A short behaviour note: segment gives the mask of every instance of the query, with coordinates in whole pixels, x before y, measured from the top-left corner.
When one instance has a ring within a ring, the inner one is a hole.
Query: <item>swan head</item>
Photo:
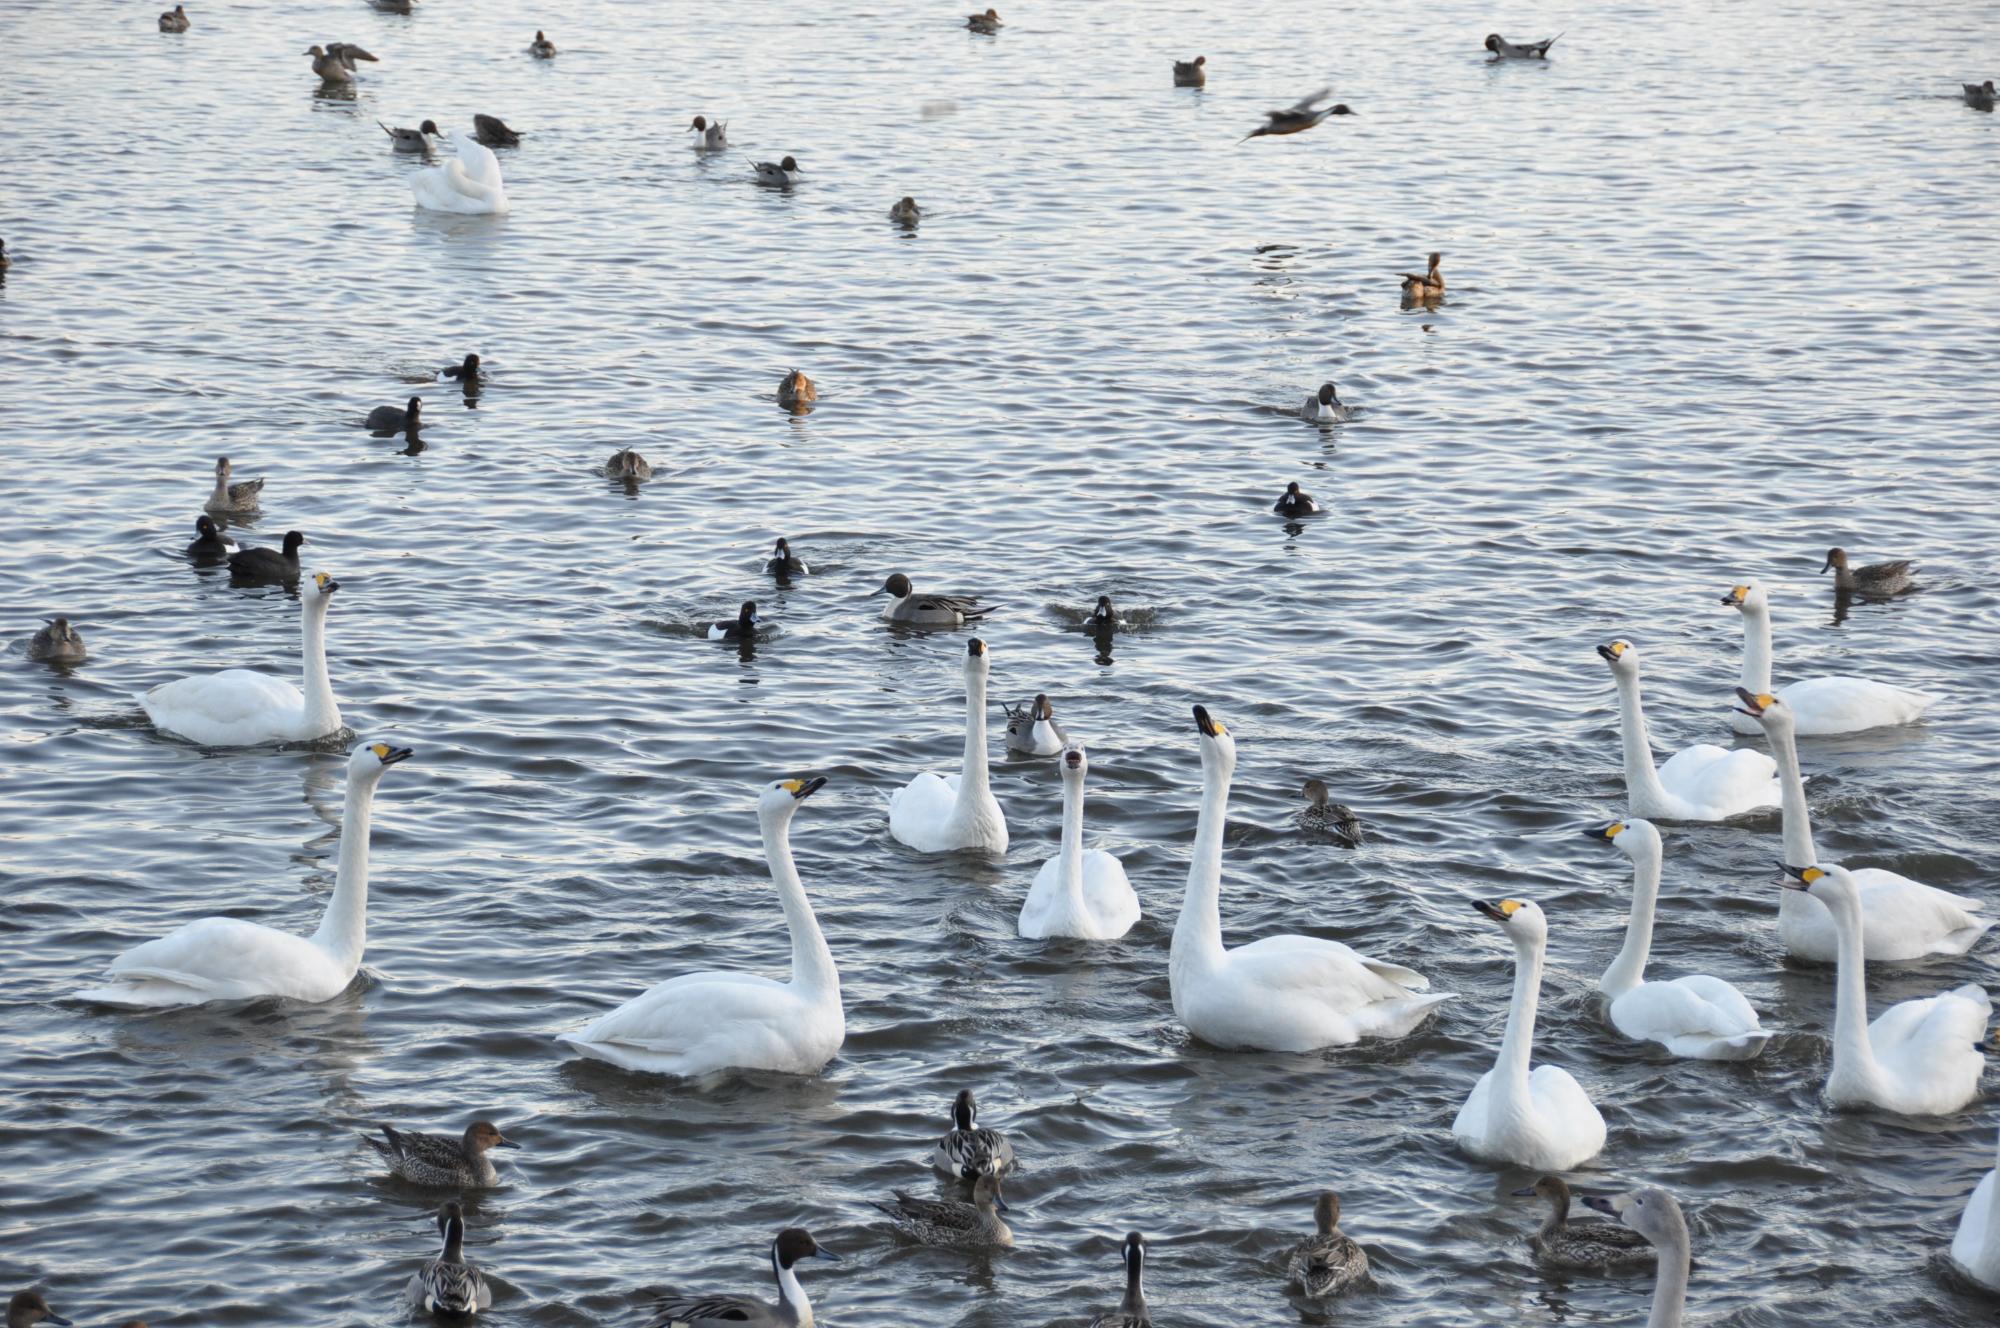
[[[341,586],[330,573],[322,571],[313,574],[302,581],[300,588],[301,599],[308,605],[317,605],[325,603]]]
[[[981,638],[973,637],[968,640],[965,670],[968,680],[985,679],[990,671],[990,657],[987,645]]]
[[[839,1262],[839,1256],[817,1245],[812,1235],[806,1229],[793,1227],[780,1230],[773,1244],[773,1257],[781,1268],[790,1269],[803,1260],[813,1258]]]
[[[1212,759],[1233,763],[1235,751],[1234,741],[1222,721],[1215,719],[1202,705],[1195,705],[1192,712],[1201,738],[1201,749],[1205,765]]]
[[[1753,581],[1733,586],[1721,599],[1722,604],[1735,607],[1745,614],[1764,611],[1768,609],[1768,594],[1759,583]]]
[[[1759,721],[1769,733],[1793,731],[1795,722],[1794,714],[1781,698],[1769,693],[1752,693],[1738,686],[1735,691],[1742,704],[1732,708]]]
[[[827,781],[823,776],[807,779],[788,779],[768,784],[759,796],[759,818],[778,816],[789,818],[799,803],[819,790]]]
[[[1339,1196],[1334,1191],[1325,1191],[1318,1194],[1314,1207],[1314,1214],[1317,1231],[1322,1235],[1330,1234],[1337,1228],[1341,1210]]]
[[[476,1158],[493,1148],[519,1148],[518,1144],[505,1138],[500,1130],[492,1122],[481,1119],[469,1124],[462,1136],[461,1150],[467,1157]]]
[[[1070,744],[1058,758],[1060,773],[1066,783],[1082,783],[1088,767],[1087,757],[1083,746],[1079,744]]]
[[[8,1302],[7,1321],[9,1325],[22,1325],[26,1327],[42,1323],[56,1324],[65,1328],[73,1322],[56,1314],[49,1306],[42,1293],[34,1290],[25,1290],[14,1294]]]
[[[1638,677],[1639,657],[1636,647],[1627,640],[1619,639],[1597,646],[1597,652],[1611,667],[1614,677],[1622,679]]]
[[[1474,900],[1472,905],[1478,912],[1501,925],[1511,939],[1518,944],[1541,944],[1546,942],[1547,930],[1545,915],[1534,902],[1508,898],[1497,901]]]
[[[1851,914],[1859,911],[1859,892],[1852,876],[1845,868],[1835,865],[1798,867],[1786,863],[1783,869],[1786,877],[1780,883],[1786,888],[1802,891],[1821,901],[1831,909]]]
[[[1633,818],[1593,827],[1583,832],[1590,837],[1609,841],[1634,862],[1658,861],[1662,855],[1661,838],[1657,829],[1650,821]]]
[[[1676,1201],[1664,1191],[1651,1187],[1613,1196],[1585,1195],[1583,1202],[1589,1207],[1642,1234],[1657,1248],[1685,1247],[1688,1237],[1685,1220]]]

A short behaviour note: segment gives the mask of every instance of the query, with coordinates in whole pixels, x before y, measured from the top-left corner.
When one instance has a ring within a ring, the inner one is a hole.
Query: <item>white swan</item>
[[[1452,1133],[1464,1152],[1482,1160],[1544,1171],[1563,1171],[1577,1167],[1601,1151],[1607,1135],[1605,1121],[1583,1088],[1562,1068],[1545,1064],[1530,1071],[1540,981],[1545,959],[1547,928],[1544,914],[1534,902],[1506,899],[1493,903],[1476,900],[1473,907],[1502,926],[1515,949],[1515,979],[1508,1018],[1495,1067],[1478,1080],[1452,1125]]]
[[[1654,1293],[1645,1328],[1682,1328],[1691,1265],[1689,1232],[1677,1202],[1662,1190],[1648,1188],[1614,1196],[1586,1196],[1585,1204],[1644,1236],[1657,1252],[1657,1268]]]
[[[765,787],[757,804],[762,841],[792,941],[791,978],[787,983],[741,972],[694,973],[668,979],[561,1039],[588,1055],[632,1070],[690,1076],[731,1068],[813,1074],[831,1060],[844,1042],[844,1018],[838,974],[795,867],[789,844],[789,825],[798,803],[824,785],[824,778],[779,781]]]
[[[1224,726],[1199,705],[1193,711],[1201,737],[1203,791],[1186,890],[1172,939],[1169,972],[1174,1012],[1193,1035],[1217,1047],[1299,1052],[1371,1038],[1399,1038],[1420,1024],[1449,994],[1423,994],[1429,981],[1410,969],[1363,956],[1339,942],[1298,935],[1274,935],[1230,950],[1223,945],[1219,908],[1222,840],[1235,747]]]
[[[1610,666],[1619,697],[1622,750],[1630,816],[1676,821],[1716,821],[1779,804],[1775,762],[1767,755],[1746,749],[1727,750],[1711,744],[1697,744],[1676,753],[1656,771],[1640,700],[1638,650],[1628,641],[1618,640],[1596,648]]]
[[[328,678],[324,639],[327,610],[339,583],[324,571],[307,578],[300,586],[304,694],[283,680],[251,670],[231,669],[208,675],[180,679],[154,687],[138,698],[147,716],[158,730],[213,747],[316,740],[341,731],[343,721]]]
[[[175,1007],[276,996],[308,1002],[326,1002],[345,991],[356,975],[365,949],[371,810],[375,791],[385,769],[410,757],[410,750],[378,742],[359,746],[349,759],[336,882],[318,930],[308,938],[235,918],[205,917],[122,953],[109,965],[107,984],[77,993],[81,1000],[128,1008]]]
[[[1837,1106],[1873,1106],[1905,1115],[1939,1115],[1957,1111],[1975,1098],[1984,1068],[1983,1044],[1993,1008],[1985,990],[1972,983],[1938,995],[1896,1004],[1868,1023],[1861,927],[1862,898],[1850,873],[1838,866],[1787,866],[1786,888],[1805,891],[1828,907],[1840,936],[1832,1065],[1825,1089],[1826,1099]]]
[[[943,776],[923,771],[891,796],[889,806],[890,827],[893,838],[923,853],[971,849],[1002,855],[1010,839],[1002,810],[990,791],[985,716],[990,657],[984,642],[976,637],[969,640],[964,670],[967,702],[964,745],[961,774]]]
[[[449,136],[457,158],[411,173],[409,183],[417,206],[424,209],[462,213],[505,213],[509,207],[498,161],[491,150],[463,131],[453,130]]]
[[[1775,691],[1795,712],[1797,733],[1809,736],[1834,735],[1914,722],[1935,703],[1936,698],[1903,688],[1853,676],[1835,675],[1802,680]],[[1740,609],[1745,635],[1740,687],[1753,693],[1772,693],[1772,641],[1767,592],[1759,583],[1734,586],[1721,602]],[[1732,725],[1738,733],[1754,735],[1760,731],[1756,721],[1732,713]]]
[[[1996,1174],[2000,1174],[2000,1156],[1996,1156],[1996,1169],[1985,1173],[1968,1201],[1950,1248],[1950,1259],[1962,1274],[1989,1290],[2000,1292],[2000,1184],[1996,1184]]]
[[[1664,981],[1646,980],[1663,856],[1660,834],[1649,821],[1635,819],[1615,823],[1587,832],[1594,838],[1609,840],[1634,863],[1634,894],[1622,949],[1600,978],[1600,989],[1611,998],[1609,1013],[1612,1024],[1629,1039],[1658,1042],[1680,1057],[1711,1060],[1745,1060],[1757,1057],[1773,1034],[1762,1029],[1756,1012],[1732,984],[1708,975],[1692,975]]]
[[[1124,936],[1142,915],[1139,901],[1118,858],[1100,849],[1084,851],[1082,832],[1086,754],[1081,746],[1071,746],[1058,762],[1063,784],[1063,824],[1059,855],[1042,864],[1020,911],[1017,930],[1023,938],[1071,937],[1089,940],[1114,940]]]
[[[1985,904],[1977,898],[1949,893],[1883,868],[1849,869],[1863,903],[1860,911],[1865,959],[1898,964],[1934,955],[1966,954],[1994,921],[1979,915]],[[1792,865],[1818,864],[1795,739],[1791,707],[1781,697],[1738,689],[1742,715],[1761,724],[1777,760],[1781,781],[1784,860]],[[1831,963],[1838,959],[1838,933],[1828,910],[1808,893],[1786,890],[1780,899],[1779,932],[1788,957],[1808,962]]]

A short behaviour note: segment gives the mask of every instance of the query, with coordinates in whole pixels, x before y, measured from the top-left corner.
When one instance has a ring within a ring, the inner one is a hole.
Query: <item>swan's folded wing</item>
[[[1995,1171],[1988,1171],[1982,1178],[1966,1205],[1951,1246],[1951,1254],[1954,1260],[1968,1270],[1986,1272],[1989,1276],[1992,1270],[1981,1268],[1987,1242],[1987,1227],[1993,1192],[1996,1184]]]
[[[1794,710],[1802,731],[1823,733],[1859,731],[1875,727],[1913,722],[1933,704],[1936,698],[1890,684],[1852,676],[1836,675],[1803,680],[1780,689],[1779,696]]]
[[[1648,982],[1615,1001],[1612,1008],[1613,1021],[1627,1037],[1664,1042],[1680,1037],[1706,1035],[1723,1039],[1757,1028],[1755,1013],[1741,995],[1727,983],[1703,975],[1670,981]]]
[[[1407,999],[1412,992],[1341,943],[1303,936],[1285,935],[1266,938],[1229,951],[1230,968],[1243,982],[1254,983],[1280,998],[1286,995],[1308,996],[1340,1010],[1351,1010],[1379,1002]],[[1378,965],[1388,971],[1418,976],[1394,965]]]
[[[131,981],[156,980],[170,982],[225,999],[267,994],[288,994],[311,963],[324,963],[324,955],[306,939],[239,919],[211,917],[195,920],[165,936],[140,944],[114,958],[107,971],[112,978]]]
[[[683,1055],[706,1043],[767,1027],[774,1018],[781,1017],[797,999],[787,986],[755,974],[716,972],[685,975],[660,983],[573,1033],[562,1035],[565,1041],[617,1044],[661,1055]]]
[[[1971,1050],[1984,1041],[1993,1010],[1986,991],[1974,983],[1935,996],[1903,1002],[1888,1008],[1869,1025],[1869,1039],[1880,1060],[1908,1057],[1920,1071],[1930,1072],[1935,1056]]]
[[[1769,755],[1745,748],[1727,749],[1711,744],[1696,744],[1675,754],[1658,771],[1662,786],[1700,808],[1749,810],[1760,806],[1777,806],[1779,798],[1775,761]]]
[[[949,819],[956,806],[957,776],[941,777],[932,772],[922,772],[891,795],[889,807],[892,835],[908,844],[913,836],[926,837],[938,833]]]
[[[303,699],[295,687],[285,681],[252,670],[232,669],[209,675],[179,679],[153,688],[143,697],[143,706],[156,725],[172,728],[175,720],[229,726],[291,709],[303,709]]]
[[[1984,902],[1974,897],[1957,895],[1880,868],[1864,868],[1852,871],[1860,894],[1869,937],[1889,943],[1892,953],[1912,958],[1927,953],[1964,953],[1992,921],[1983,914]]]

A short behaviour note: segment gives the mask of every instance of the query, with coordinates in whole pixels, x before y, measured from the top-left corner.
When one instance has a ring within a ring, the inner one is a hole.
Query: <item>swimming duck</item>
[[[10,267],[11,261],[6,252],[4,239],[0,239],[0,274],[4,274]]]
[[[631,449],[622,449],[611,457],[604,465],[604,472],[607,477],[633,483],[651,479],[654,471],[650,464],[642,455]]]
[[[1308,803],[1298,818],[1303,829],[1330,835],[1347,848],[1360,847],[1364,838],[1362,824],[1352,808],[1344,804],[1330,801],[1329,790],[1323,781],[1313,778],[1305,781],[1301,790]]]
[[[491,1307],[491,1295],[483,1274],[463,1254],[464,1219],[462,1205],[455,1199],[441,1205],[437,1215],[437,1224],[444,1243],[439,1255],[426,1261],[412,1277],[406,1287],[406,1299],[411,1305],[436,1315],[470,1317],[478,1310]]]
[[[1297,482],[1289,482],[1285,491],[1273,505],[1273,511],[1287,518],[1292,519],[1318,513],[1321,509],[1314,499],[1303,491]]]
[[[392,151],[406,153],[428,153],[431,147],[431,138],[442,136],[434,120],[424,119],[417,130],[390,126],[378,120],[378,124],[392,140]]]
[[[1996,88],[1994,80],[1989,79],[1980,84],[1964,84],[1962,94],[1967,105],[1975,109],[1990,111],[1995,110],[1996,98]]]
[[[356,61],[362,60],[374,62],[379,59],[354,44],[335,43],[325,48],[316,43],[304,53],[312,57],[312,70],[327,84],[354,83],[357,66]]]
[[[534,40],[528,49],[529,53],[535,58],[542,59],[553,59],[557,53],[557,49],[554,43],[547,39],[543,31],[537,30]]]
[[[888,811],[892,838],[920,852],[980,851],[994,855],[1005,854],[1009,837],[1004,815],[990,789],[985,730],[986,699],[990,660],[985,643],[975,636],[968,641],[965,666],[966,712],[961,772],[946,777],[924,770],[890,796]]]
[[[1912,582],[1911,570],[1914,564],[1909,560],[1897,560],[1851,568],[1846,550],[1836,547],[1828,551],[1821,573],[1831,570],[1835,572],[1836,592],[1873,596],[1893,596],[1909,589]]]
[[[1145,1245],[1141,1232],[1129,1232],[1120,1249],[1126,1272],[1126,1290],[1118,1308],[1098,1315],[1091,1320],[1090,1328],[1153,1328],[1143,1290],[1143,1267],[1145,1256]]]
[[[815,403],[818,395],[816,385],[801,371],[794,369],[783,378],[777,390],[777,402],[784,408],[797,410]]]
[[[138,700],[157,730],[210,747],[247,746],[269,743],[310,741],[336,734],[344,725],[327,674],[324,644],[325,622],[332,596],[340,586],[327,572],[318,572],[300,587],[304,693],[285,681],[260,672],[238,669],[177,679],[149,689]]]
[[[1510,42],[1497,34],[1489,34],[1483,43],[1484,49],[1493,53],[1496,59],[1546,59],[1549,48],[1564,34],[1559,33],[1554,37],[1538,42],[1519,44]]]
[[[27,659],[67,664],[81,663],[86,657],[86,649],[83,640],[65,617],[56,617],[49,620],[31,639],[27,648]]]
[[[1047,756],[1061,752],[1068,743],[1067,734],[1053,718],[1052,704],[1046,694],[1038,694],[1031,702],[1021,706],[1007,706],[1006,744],[1009,750],[1037,756]]]
[[[1350,408],[1339,401],[1335,384],[1327,381],[1313,394],[1309,395],[1301,411],[1302,419],[1323,423],[1344,421],[1352,417]]]
[[[1442,296],[1445,291],[1445,282],[1441,272],[1441,253],[1433,252],[1428,255],[1428,265],[1426,274],[1400,273],[1402,292],[1405,298],[1413,300],[1429,300]]]
[[[794,157],[786,154],[779,163],[757,162],[751,165],[758,182],[762,184],[789,187],[797,182],[802,173]]]
[[[770,1261],[780,1298],[775,1306],[750,1297],[722,1296],[660,1300],[647,1328],[812,1328],[815,1316],[795,1273],[798,1264],[807,1257],[839,1262],[837,1255],[817,1245],[810,1233],[800,1227],[780,1230],[770,1249]]]
[[[973,1201],[919,1199],[901,1190],[893,1191],[893,1202],[872,1201],[872,1205],[894,1219],[900,1232],[924,1245],[971,1248],[1012,1247],[1014,1234],[998,1214],[1009,1210],[1002,1193],[1002,1176],[990,1171],[974,1172],[968,1169],[965,1175],[974,1179]]]
[[[511,148],[520,146],[520,135],[497,117],[476,113],[473,117],[475,141],[490,148],[505,147]]]
[[[1113,603],[1108,595],[1100,595],[1095,606],[1084,622],[1085,629],[1095,635],[1111,635],[1116,633],[1120,625]]]
[[[1205,86],[1205,55],[1199,55],[1192,61],[1173,61],[1174,86],[1179,87],[1193,87],[1197,88]]]
[[[1655,768],[1640,696],[1640,664],[1638,648],[1623,639],[1599,645],[1596,651],[1610,667],[1619,699],[1621,745],[1630,816],[1673,821],[1719,821],[1779,804],[1776,762],[1770,756],[1744,748],[1726,750],[1713,744],[1699,743],[1674,754],[1664,765]]]
[[[183,33],[189,30],[190,22],[183,5],[177,4],[172,11],[164,12],[159,15],[158,30],[163,33]]]
[[[356,44],[336,42],[327,45],[327,53],[341,60],[351,69],[356,68],[356,61],[379,62],[377,58]]]
[[[241,513],[257,511],[264,482],[263,478],[231,483],[232,465],[228,456],[221,456],[215,463],[215,485],[204,505],[205,510],[212,513]]]
[[[696,115],[689,128],[689,132],[696,132],[699,136],[693,145],[697,151],[719,151],[727,148],[726,129],[725,122],[718,120],[711,124],[704,115]]]
[[[951,1176],[962,1176],[970,1172],[1004,1172],[1014,1166],[1015,1156],[1012,1144],[998,1131],[976,1125],[977,1102],[971,1089],[961,1089],[954,1099],[952,1107],[953,1128],[937,1140],[933,1148],[931,1161],[935,1170]]]
[[[380,1140],[369,1134],[361,1137],[387,1162],[391,1173],[416,1185],[442,1189],[490,1188],[500,1184],[499,1174],[486,1154],[493,1148],[519,1148],[518,1144],[505,1138],[499,1128],[483,1118],[470,1123],[459,1137],[400,1130],[388,1125],[380,1126]]]
[[[1544,1176],[1531,1186],[1511,1191],[1514,1197],[1542,1197],[1551,1208],[1540,1229],[1527,1239],[1538,1259],[1554,1268],[1582,1271],[1610,1271],[1655,1267],[1658,1255],[1643,1235],[1619,1224],[1586,1219],[1570,1221],[1571,1188],[1561,1177]]]
[[[468,353],[459,365],[442,367],[438,372],[439,381],[455,381],[468,391],[477,388],[483,378],[480,356],[476,353]]]
[[[706,639],[713,641],[737,641],[750,640],[756,638],[758,621],[755,601],[744,601],[741,606],[738,617],[732,620],[713,621],[707,624]]]
[[[421,428],[421,397],[409,397],[405,408],[379,406],[371,410],[364,425],[378,436],[402,432],[413,437]]]
[[[1299,133],[1314,127],[1330,116],[1345,116],[1353,113],[1346,104],[1336,104],[1323,109],[1313,109],[1333,94],[1331,87],[1322,89],[1289,108],[1267,112],[1267,123],[1248,134],[1242,142],[1260,136],[1279,136]]]
[[[308,542],[302,533],[295,530],[286,532],[282,544],[282,552],[264,547],[243,548],[228,557],[232,577],[240,581],[273,582],[291,582],[299,579],[300,569],[299,548]]]
[[[25,1290],[15,1293],[9,1300],[6,1320],[7,1328],[32,1328],[43,1323],[57,1325],[61,1328],[67,1328],[73,1322],[53,1312],[40,1290]]]
[[[892,601],[879,615],[885,620],[908,625],[931,627],[956,627],[991,613],[991,607],[979,605],[976,597],[940,595],[915,595],[910,578],[900,572],[890,575],[875,595],[889,595]]]
[[[235,541],[224,536],[210,517],[203,515],[197,517],[195,524],[198,536],[185,548],[186,555],[201,562],[213,562],[225,560],[240,548]]]
[[[1744,651],[1738,687],[1754,694],[1774,693],[1783,699],[1792,712],[1798,734],[1812,736],[1843,734],[1915,722],[1934,706],[1936,697],[1897,686],[1850,675],[1833,675],[1804,679],[1775,690],[1772,684],[1772,636],[1768,594],[1760,584],[1753,582],[1735,586],[1720,601],[1740,611],[1744,629]],[[1731,723],[1738,733],[1755,734],[1760,730],[1756,718],[1732,712]]]
[[[805,561],[793,553],[786,539],[780,536],[776,541],[772,557],[766,562],[764,571],[768,574],[781,579],[793,576],[810,575],[810,568]]]
[[[1676,1202],[1663,1191],[1650,1188],[1612,1197],[1586,1196],[1585,1204],[1643,1235],[1656,1251],[1658,1267],[1651,1309],[1647,1321],[1648,1328],[1681,1328],[1690,1270],[1689,1235],[1685,1220]]]
[[[999,17],[994,9],[990,8],[981,13],[967,16],[965,26],[973,32],[989,35],[995,33],[1003,26]]]
[[[1319,1194],[1314,1207],[1316,1233],[1302,1240],[1291,1252],[1288,1262],[1288,1277],[1311,1298],[1322,1298],[1338,1294],[1365,1278],[1369,1268],[1368,1256],[1358,1243],[1338,1229],[1340,1202],[1337,1193],[1326,1191]]]
[[[914,225],[920,220],[922,212],[912,196],[905,196],[892,206],[888,214],[890,221],[903,225]]]

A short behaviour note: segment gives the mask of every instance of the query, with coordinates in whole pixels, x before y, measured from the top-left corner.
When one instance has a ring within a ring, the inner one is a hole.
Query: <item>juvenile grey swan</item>
[[[813,1328],[813,1310],[796,1274],[797,1265],[808,1257],[838,1262],[839,1256],[818,1246],[809,1231],[797,1227],[780,1230],[771,1247],[770,1260],[780,1299],[775,1306],[750,1297],[728,1296],[660,1300],[647,1328]]]
[[[518,1144],[505,1138],[497,1127],[484,1119],[472,1122],[459,1137],[404,1131],[385,1125],[379,1127],[381,1138],[364,1134],[363,1139],[386,1161],[391,1173],[414,1184],[431,1188],[454,1189],[493,1187],[500,1183],[498,1174],[487,1155],[492,1148],[519,1148]]]
[[[972,1201],[919,1199],[901,1190],[893,1190],[894,1202],[873,1201],[872,1205],[895,1220],[898,1230],[919,1243],[933,1246],[967,1248],[1012,1247],[1014,1234],[998,1214],[1009,1210],[1002,1193],[1003,1181],[999,1175],[989,1172],[976,1172]]]
[[[243,548],[228,556],[232,577],[242,581],[291,582],[298,580],[300,572],[299,548],[308,542],[301,532],[294,530],[284,534],[281,551],[263,547]]]
[[[491,1306],[491,1293],[483,1275],[463,1254],[464,1217],[461,1204],[453,1199],[442,1205],[437,1215],[437,1225],[444,1242],[440,1253],[423,1264],[406,1285],[406,1299],[412,1305],[435,1315],[468,1316]]]
[[[378,124],[392,140],[392,151],[408,153],[426,153],[431,149],[431,138],[442,137],[434,120],[424,119],[417,130],[390,126],[378,120]]]
[[[651,479],[654,471],[650,464],[642,455],[631,449],[622,449],[611,457],[604,465],[604,473],[607,477],[633,483]]]
[[[57,1325],[61,1328],[68,1328],[72,1321],[57,1314],[49,1306],[42,1292],[34,1290],[24,1290],[14,1294],[8,1303],[6,1324],[8,1328],[33,1328],[37,1325],[45,1323]]]
[[[1540,1228],[1527,1239],[1537,1258],[1553,1268],[1584,1271],[1615,1271],[1654,1267],[1657,1255],[1643,1234],[1618,1224],[1586,1219],[1572,1222],[1569,1217],[1572,1195],[1569,1185],[1558,1176],[1544,1176],[1531,1186],[1512,1191],[1514,1197],[1542,1197],[1551,1210]]]
[[[1190,87],[1199,88],[1205,86],[1205,55],[1199,55],[1192,61],[1173,61],[1174,86],[1179,87]]]
[[[1657,1188],[1648,1188],[1610,1197],[1586,1196],[1585,1203],[1644,1236],[1658,1253],[1658,1270],[1647,1328],[1681,1328],[1690,1273],[1689,1236],[1684,1218],[1674,1198]]]
[[[1913,562],[1909,560],[1896,560],[1856,567],[1851,566],[1845,549],[1835,547],[1828,551],[1821,573],[1831,570],[1835,572],[1836,592],[1876,596],[1891,596],[1907,590],[1911,587]]]
[[[892,601],[883,611],[880,617],[891,622],[924,627],[956,627],[983,617],[991,611],[989,607],[979,605],[976,597],[941,595],[915,595],[910,578],[899,572],[889,576],[875,595],[888,595]]]
[[[1141,1233],[1134,1231],[1125,1236],[1121,1251],[1126,1273],[1126,1291],[1117,1309],[1100,1314],[1091,1320],[1090,1328],[1151,1328],[1152,1323],[1143,1290],[1143,1268],[1145,1257],[1145,1244]]]
[[[1273,511],[1290,520],[1320,512],[1321,508],[1311,496],[1303,491],[1299,483],[1295,481],[1288,483],[1286,490],[1273,504]]]
[[[232,483],[232,464],[228,456],[217,457],[214,469],[215,482],[213,490],[204,505],[204,510],[213,513],[244,513],[257,511],[265,480],[261,478]]]
[[[31,660],[70,664],[83,662],[87,653],[83,640],[65,617],[54,617],[32,637],[27,648],[27,657]]]
[[[933,1169],[952,1176],[983,1172],[1003,1173],[1014,1165],[1015,1155],[1012,1144],[998,1131],[976,1125],[977,1102],[971,1089],[960,1089],[952,1105],[953,1128],[935,1142],[931,1160]]]
[[[1288,1277],[1311,1298],[1322,1298],[1338,1294],[1364,1279],[1368,1275],[1369,1262],[1365,1251],[1350,1237],[1339,1230],[1340,1202],[1337,1193],[1326,1191],[1319,1194],[1314,1207],[1316,1233],[1302,1240],[1291,1252],[1288,1262]]]
[[[1048,756],[1061,752],[1069,743],[1066,731],[1054,720],[1052,704],[1046,694],[1039,694],[1023,706],[1007,706],[1006,746],[1009,750],[1031,755]]]
[[[1359,847],[1364,839],[1364,831],[1358,815],[1347,805],[1331,801],[1328,788],[1323,781],[1313,778],[1305,781],[1302,792],[1308,803],[1299,816],[1300,826],[1306,830],[1330,835],[1347,848]]]

